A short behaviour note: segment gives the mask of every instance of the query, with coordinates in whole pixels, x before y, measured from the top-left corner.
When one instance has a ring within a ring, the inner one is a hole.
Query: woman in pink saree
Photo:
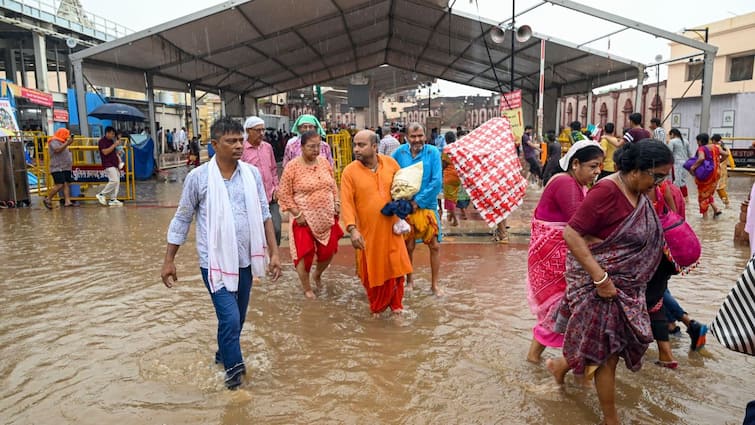
[[[572,146],[564,157],[558,161],[562,171],[550,178],[536,207],[531,222],[531,236],[528,254],[528,301],[532,312],[537,318],[537,323],[533,330],[533,337],[527,357],[528,362],[538,363],[545,348],[550,347],[560,348],[563,344],[563,334],[554,332],[554,313],[560,305],[566,286],[564,274],[568,249],[563,237],[563,230],[585,197],[589,184],[593,183],[601,171],[600,167],[604,158],[604,152],[595,141],[579,141]]]

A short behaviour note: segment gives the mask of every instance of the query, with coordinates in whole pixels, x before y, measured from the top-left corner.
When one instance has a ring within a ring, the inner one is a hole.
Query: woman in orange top
[[[695,181],[698,191],[698,200],[700,213],[705,216],[709,207],[713,209],[715,218],[722,213],[717,207],[714,202],[715,200],[714,195],[717,188],[719,177],[719,169],[721,160],[727,157],[722,155],[718,146],[714,144],[709,144],[709,137],[707,133],[702,133],[697,135],[696,139],[698,143],[697,155],[697,160],[692,166],[689,171],[695,177]],[[695,175],[695,170],[705,162],[706,157],[710,158],[714,166],[713,172],[704,180],[699,180]]]
[[[310,270],[316,256],[317,262],[313,280],[317,289],[321,289],[321,276],[330,263],[338,248],[338,241],[344,234],[338,223],[340,204],[338,192],[332,168],[327,160],[319,156],[320,150],[320,137],[316,131],[307,131],[301,137],[302,155],[288,163],[283,172],[277,194],[280,208],[290,214],[290,253],[306,297],[310,299],[317,298],[310,285]]]

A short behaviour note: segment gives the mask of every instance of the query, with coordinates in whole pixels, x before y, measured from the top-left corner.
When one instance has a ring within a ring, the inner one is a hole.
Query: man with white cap
[[[280,246],[281,236],[281,217],[277,200],[276,193],[279,184],[277,164],[275,160],[273,148],[270,144],[262,140],[265,129],[264,121],[255,115],[247,118],[244,124],[245,137],[243,152],[240,160],[256,167],[261,174],[275,231],[276,242]]]

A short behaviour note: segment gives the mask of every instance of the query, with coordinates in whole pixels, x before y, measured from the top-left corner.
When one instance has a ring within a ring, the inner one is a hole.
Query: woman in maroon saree
[[[556,330],[564,330],[563,358],[549,360],[546,365],[560,384],[568,370],[587,378],[593,376],[605,424],[619,424],[615,403],[615,371],[620,357],[624,359],[626,366],[633,371],[640,370],[642,357],[653,339],[645,298],[646,285],[657,268],[662,255],[663,233],[659,221],[645,192],[662,181],[670,174],[673,160],[670,150],[661,142],[648,139],[635,143],[627,143],[615,152],[614,159],[618,172],[598,182],[588,194],[564,230],[564,238],[570,250],[566,266],[566,293],[557,319]]]

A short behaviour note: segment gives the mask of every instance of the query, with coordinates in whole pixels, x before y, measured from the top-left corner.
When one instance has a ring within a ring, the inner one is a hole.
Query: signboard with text
[[[101,165],[74,165],[72,168],[72,176],[75,183],[88,182],[107,182],[108,180],[107,175],[104,169]],[[120,178],[121,181],[125,181],[126,175],[124,170],[119,170]]]
[[[512,131],[518,144],[524,131],[523,125],[522,100],[522,90],[516,90],[508,93],[503,93],[501,96],[500,106],[501,116],[507,118],[511,126]]]
[[[69,120],[69,114],[67,110],[61,109],[53,109],[53,121],[58,122],[66,122],[66,124]]]
[[[0,99],[0,129],[6,130],[7,132],[12,133],[19,131],[18,125],[10,102],[8,99]]]

